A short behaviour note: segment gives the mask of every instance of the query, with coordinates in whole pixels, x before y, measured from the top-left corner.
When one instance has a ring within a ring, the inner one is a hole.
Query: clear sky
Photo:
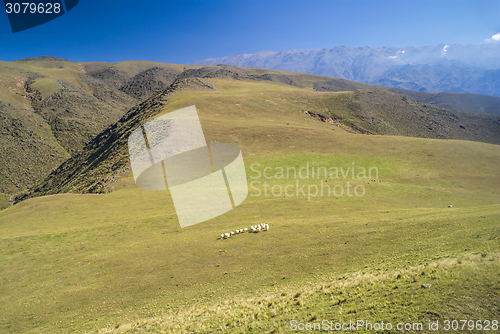
[[[80,0],[79,4],[71,11],[55,20],[29,30],[13,34],[2,4],[0,4],[0,60],[6,61],[24,58],[48,55],[60,57],[74,61],[101,61],[148,60],[183,64],[201,59],[256,52],[262,50],[274,51],[300,49],[311,49],[340,46],[391,46],[400,47],[444,44],[480,44],[500,32],[500,1],[475,0],[431,1],[406,0],[388,1],[364,1],[356,0],[334,1],[310,1],[236,0],[231,1],[151,0],[134,1],[128,0]]]

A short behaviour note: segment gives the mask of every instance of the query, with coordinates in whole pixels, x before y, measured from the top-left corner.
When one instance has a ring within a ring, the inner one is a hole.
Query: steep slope
[[[90,63],[75,63],[56,57],[38,57],[24,59],[12,62],[0,62],[0,98],[2,114],[0,125],[2,129],[2,161],[0,165],[0,174],[3,181],[0,185],[0,193],[12,194],[37,183],[61,163],[66,158],[84,147],[85,143],[94,137],[109,125],[117,121],[129,109],[157,91],[170,85],[182,67],[151,62],[130,62],[114,64],[100,62]],[[21,144],[20,139],[28,130],[34,132],[29,136],[38,139],[27,146]],[[124,80],[114,80],[112,75],[113,71],[124,74]]]
[[[54,136],[51,129],[41,116],[33,113],[28,109],[4,102],[0,101],[0,193],[12,194],[25,189],[30,186],[43,180],[50,171],[58,166],[69,157],[64,149]]]
[[[82,72],[81,65],[57,58],[43,57],[10,62],[0,62],[0,101],[2,101],[2,119],[1,126],[5,135],[2,139],[3,148],[2,152],[3,156],[0,168],[0,174],[4,180],[0,186],[0,192],[14,193],[38,182],[70,155],[83,147],[85,143],[109,125],[119,119],[128,108],[137,103],[135,99],[119,91],[114,93],[101,84],[94,82]]]

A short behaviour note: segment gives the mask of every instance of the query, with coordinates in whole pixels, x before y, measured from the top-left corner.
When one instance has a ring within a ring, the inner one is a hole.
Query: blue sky
[[[190,1],[146,0],[140,1],[80,0],[79,4],[71,11],[55,20],[29,30],[13,34],[2,5],[0,15],[0,60],[6,61],[29,57],[48,55],[61,57],[74,61],[101,61],[148,60],[184,64],[195,60],[268,50],[273,51],[300,49],[311,49],[340,46],[394,46],[398,47],[446,44],[480,44],[500,31],[500,1],[417,1],[402,0],[394,1],[358,1],[354,0],[338,1],[272,1],[246,1],[242,0],[224,1]]]

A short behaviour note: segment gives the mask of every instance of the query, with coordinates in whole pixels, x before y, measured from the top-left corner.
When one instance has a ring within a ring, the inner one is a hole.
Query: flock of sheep
[[[269,225],[266,223],[260,223],[262,224],[255,225],[250,227],[250,229],[248,228],[241,229],[237,229],[234,231],[227,232],[220,235],[220,239],[225,239],[229,238],[234,235],[247,232],[252,233],[258,233],[262,231],[266,231],[269,229]]]

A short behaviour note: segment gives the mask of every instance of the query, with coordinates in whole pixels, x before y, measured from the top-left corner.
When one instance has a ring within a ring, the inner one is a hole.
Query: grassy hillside
[[[2,332],[67,332],[272,333],[289,332],[290,320],[307,321],[363,319],[371,321],[414,322],[443,321],[447,319],[499,319],[499,241],[500,197],[500,146],[478,142],[360,134],[347,122],[351,109],[328,103],[355,93],[324,93],[266,81],[225,79],[217,77],[198,79],[187,76],[169,89],[137,106],[51,175],[35,192],[35,196],[55,191],[97,191],[102,194],[59,194],[27,199],[0,212],[0,324]],[[169,192],[144,191],[134,186],[128,166],[126,134],[151,117],[192,105],[196,105],[207,141],[234,143],[242,149],[251,193],[240,206],[220,217],[184,229],[180,229]],[[260,223],[267,222],[272,229],[258,234],[241,234],[227,240],[217,240],[220,233]],[[281,168],[309,169],[309,178],[265,178],[262,174],[268,166],[273,176]],[[312,167],[356,168],[356,174],[312,177]],[[324,123],[302,112],[307,110],[319,116],[328,112],[346,118],[340,123]],[[366,190],[362,196],[346,194],[349,185]],[[357,173],[363,169],[376,168],[371,176]],[[278,191],[292,186],[291,196]],[[326,194],[336,186],[346,191]],[[420,287],[424,283],[432,284],[427,290]]]
[[[463,111],[495,113],[499,98],[465,94],[431,96],[419,92],[398,91],[398,95],[383,94],[390,88],[352,82],[345,80],[298,73],[291,73],[260,69],[247,69],[230,66],[186,66],[144,61],[132,61],[117,63],[94,62],[90,63],[74,63],[57,57],[39,57],[10,62],[0,62],[0,99],[4,116],[1,125],[6,136],[3,140],[3,158],[0,163],[0,178],[5,181],[0,184],[0,193],[12,195],[37,184],[60,164],[66,158],[76,153],[98,134],[119,119],[129,109],[172,84],[176,80],[196,77],[207,78],[231,78],[235,79],[274,82],[312,91],[333,92],[360,90],[369,90],[373,93],[368,106],[361,107],[363,115],[375,114],[380,119],[376,125],[358,117],[359,107],[356,98],[367,94],[347,94],[351,101],[342,117],[351,119],[347,127],[367,132],[382,134],[396,134],[436,138],[452,138],[497,143],[499,121],[498,116],[451,115],[450,119],[439,107],[445,106]],[[394,122],[395,108],[409,109],[400,103],[399,95],[409,96],[413,99],[437,105],[423,112],[422,106],[410,106],[410,110],[415,110],[418,123],[425,121],[433,124],[413,128],[406,120],[414,120],[405,116],[403,122]],[[26,129],[31,129],[30,138],[39,138],[21,150],[18,137]],[[32,119],[41,123],[33,128]],[[18,112],[19,108],[27,111]]]
[[[221,99],[232,101],[217,108],[219,117],[231,117],[233,112],[243,110],[252,115],[258,115],[265,112],[267,119],[270,112],[281,119],[280,128],[286,131],[291,128],[288,124],[301,124],[305,121],[316,123],[326,123],[332,130],[343,132],[398,135],[433,138],[460,139],[468,139],[500,143],[500,122],[492,121],[492,115],[469,115],[437,108],[407,99],[393,93],[363,90],[351,92],[317,92],[292,86],[246,78],[241,73],[216,67],[185,71],[181,76],[170,88],[157,94],[131,110],[117,122],[93,139],[84,149],[60,166],[41,183],[16,197],[16,202],[35,196],[69,192],[84,193],[105,193],[113,190],[107,186],[129,168],[127,141],[131,131],[148,120],[164,111],[163,105],[169,101],[172,94],[182,96],[196,104],[210,104]],[[231,131],[241,131],[240,135],[255,136],[255,131],[266,132],[266,122],[251,129],[238,128]],[[319,121],[306,115],[305,112],[324,120]],[[273,138],[279,134],[270,133],[269,137]]]

